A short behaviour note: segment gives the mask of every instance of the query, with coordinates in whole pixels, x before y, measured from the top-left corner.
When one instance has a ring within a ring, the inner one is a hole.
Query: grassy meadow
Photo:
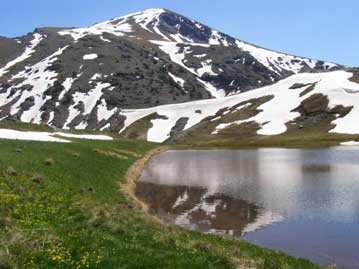
[[[307,269],[319,267],[307,261],[295,259],[279,252],[262,249],[253,245],[228,238],[188,231],[175,226],[163,224],[140,208],[137,203],[121,190],[120,185],[125,183],[126,173],[130,166],[159,145],[145,142],[126,140],[103,141],[73,140],[73,143],[51,143],[23,141],[0,140],[0,268],[147,268],[261,268],[265,269],[278,268],[289,268]]]

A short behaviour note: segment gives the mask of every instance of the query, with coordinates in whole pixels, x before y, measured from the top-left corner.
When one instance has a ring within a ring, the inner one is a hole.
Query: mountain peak
[[[112,20],[110,21],[126,19],[136,17],[142,16],[140,17],[154,18],[165,12],[169,12],[170,11],[160,8],[150,8],[139,11],[115,18]]]
[[[166,12],[170,12],[169,10],[162,8],[147,8],[149,9],[145,9],[141,11],[139,11],[139,13],[148,14],[156,14]]]

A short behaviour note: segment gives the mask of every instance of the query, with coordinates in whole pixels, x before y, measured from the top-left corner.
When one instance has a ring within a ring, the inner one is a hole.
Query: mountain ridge
[[[284,52],[280,50],[273,49],[253,43],[247,40],[245,40],[241,38],[233,37],[233,35],[227,34],[226,34],[222,31],[214,27],[208,26],[209,27],[214,30],[226,35],[242,41],[248,44],[259,48],[277,53],[284,54],[289,56],[293,56],[301,58],[306,58],[316,60],[318,61],[323,60],[325,62],[329,62],[335,64],[339,66],[343,66],[349,68],[350,68],[350,66],[337,63],[337,62],[324,60],[324,59],[320,59],[315,57],[310,57],[302,55],[296,55],[298,54]],[[130,14],[122,16],[116,17],[109,19],[112,20],[119,19],[123,17],[127,17],[134,14],[137,14],[142,12],[146,12],[148,10],[162,10],[166,12],[172,13],[177,15],[182,16],[181,14],[175,11],[166,8],[162,8],[158,7],[159,8],[150,8],[143,10],[136,11]],[[198,20],[191,17],[186,17],[189,19],[198,22]],[[91,25],[89,26],[94,26],[99,23],[101,23],[102,22],[98,22]],[[78,28],[76,27],[69,27],[72,28]]]

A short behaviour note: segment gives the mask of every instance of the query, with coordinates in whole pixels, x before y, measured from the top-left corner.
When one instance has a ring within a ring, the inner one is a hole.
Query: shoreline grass
[[[359,135],[340,134],[308,132],[308,133],[286,134],[271,136],[254,136],[246,138],[240,138],[236,139],[232,138],[224,139],[226,138],[209,140],[203,139],[203,142],[189,142],[189,140],[180,141],[180,143],[174,145],[174,147],[183,148],[210,149],[219,148],[228,149],[269,148],[267,147],[278,148],[296,148],[300,149],[311,148],[318,148],[339,146],[341,142],[354,141],[359,141]]]

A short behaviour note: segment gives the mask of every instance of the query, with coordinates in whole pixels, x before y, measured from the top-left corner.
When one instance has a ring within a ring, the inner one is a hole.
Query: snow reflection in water
[[[358,148],[340,147],[327,149],[307,150],[283,149],[266,149],[231,151],[218,150],[204,151],[170,151],[154,157],[149,163],[143,172],[137,187],[137,195],[149,204],[154,213],[166,221],[186,228],[209,233],[224,233],[239,237],[262,246],[283,250],[292,255],[311,259],[317,262],[327,264],[335,262],[350,268],[359,268],[359,258],[356,251],[359,247],[359,167]]]

